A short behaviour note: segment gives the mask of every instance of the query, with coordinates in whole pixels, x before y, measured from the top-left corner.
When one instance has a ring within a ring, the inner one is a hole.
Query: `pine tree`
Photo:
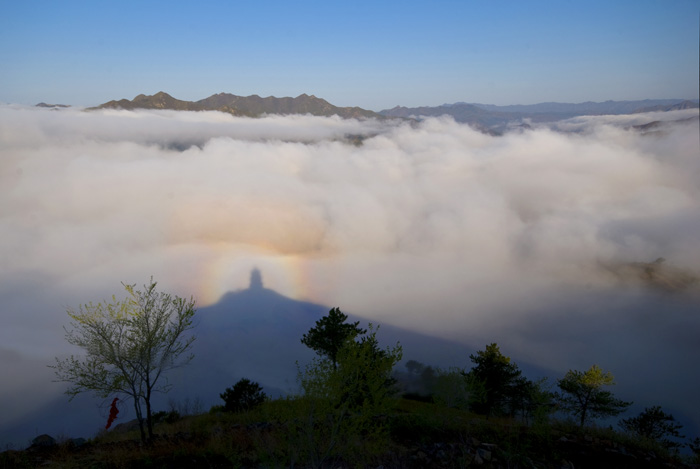
[[[326,357],[331,360],[334,368],[337,368],[338,357],[338,353],[348,339],[353,339],[359,335],[365,334],[367,331],[359,327],[359,321],[347,324],[344,322],[349,318],[336,307],[330,310],[329,314],[317,321],[315,326],[306,333],[301,340],[302,343],[313,350],[318,354]]]

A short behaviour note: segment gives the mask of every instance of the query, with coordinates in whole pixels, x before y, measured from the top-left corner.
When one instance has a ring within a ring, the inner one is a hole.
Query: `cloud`
[[[144,283],[152,274],[165,289],[184,296],[195,295],[202,304],[213,302],[224,292],[245,286],[252,266],[261,266],[268,287],[358,314],[479,346],[497,340],[510,355],[561,371],[569,367],[587,368],[594,359],[607,360],[613,372],[628,370],[633,359],[649,364],[662,349],[676,365],[658,371],[665,379],[698,391],[698,383],[680,384],[686,360],[700,358],[700,347],[682,338],[685,330],[697,330],[698,319],[687,306],[698,299],[694,290],[673,294],[649,290],[642,279],[618,276],[610,267],[665,258],[668,265],[691,272],[700,271],[697,234],[700,223],[700,166],[696,123],[668,125],[663,132],[644,134],[627,127],[672,116],[667,114],[581,118],[494,138],[448,119],[429,119],[421,123],[347,120],[306,116],[271,116],[251,120],[213,112],[42,110],[0,106],[0,314],[4,322],[0,340],[14,352],[42,358],[69,352],[62,335],[66,308],[120,293],[120,281]],[[27,371],[27,384],[39,375]]]

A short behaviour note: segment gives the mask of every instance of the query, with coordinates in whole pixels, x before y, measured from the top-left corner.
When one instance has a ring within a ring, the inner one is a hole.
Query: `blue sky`
[[[501,104],[527,104],[546,101],[574,102],[655,98],[698,98],[699,8],[697,1],[525,1],[358,1],[160,2],[30,1],[0,0],[0,101],[27,104],[43,101],[92,106],[110,100],[165,91],[180,99],[197,100],[218,92],[246,95],[296,96],[302,93],[314,94],[340,106],[359,106],[377,111],[397,105],[416,106],[462,101]]]

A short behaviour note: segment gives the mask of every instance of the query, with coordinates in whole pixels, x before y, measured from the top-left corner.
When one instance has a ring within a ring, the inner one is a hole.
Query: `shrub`
[[[227,388],[220,396],[225,402],[223,410],[227,412],[238,412],[247,411],[256,407],[263,403],[267,398],[266,394],[262,391],[262,387],[256,382],[252,382],[244,377],[236,383],[232,388]]]
[[[169,411],[161,411],[157,412],[152,415],[153,421],[156,424],[164,422],[170,424],[174,423],[181,419],[180,414],[176,411],[173,410]]]

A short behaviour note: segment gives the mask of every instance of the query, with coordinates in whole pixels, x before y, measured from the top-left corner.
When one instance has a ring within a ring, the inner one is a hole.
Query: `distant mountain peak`
[[[36,107],[49,108],[54,108],[52,109],[61,108],[66,108],[70,107],[70,105],[60,104],[49,104],[42,102],[39,103],[35,105]]]

